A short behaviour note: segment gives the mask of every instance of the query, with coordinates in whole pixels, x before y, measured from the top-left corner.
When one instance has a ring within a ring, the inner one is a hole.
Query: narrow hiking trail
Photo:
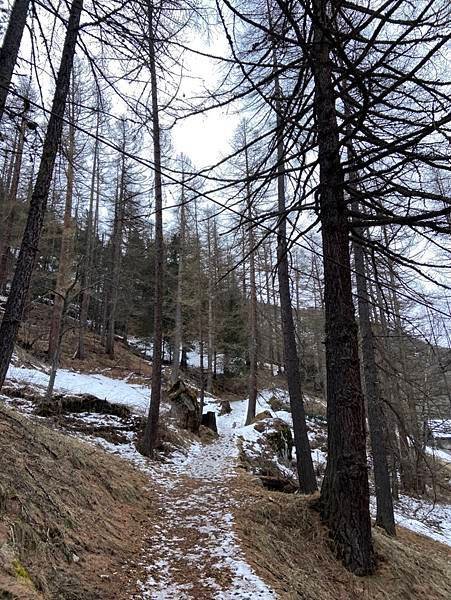
[[[247,562],[233,528],[232,508],[236,502],[236,466],[237,448],[233,429],[226,424],[220,430],[218,439],[208,445],[195,444],[180,463],[157,466],[153,470],[152,491],[157,494],[159,504],[158,511],[159,517],[146,538],[142,561],[146,575],[139,583],[139,593],[132,595],[133,599],[201,600],[240,599],[273,599],[277,596],[254,572]]]

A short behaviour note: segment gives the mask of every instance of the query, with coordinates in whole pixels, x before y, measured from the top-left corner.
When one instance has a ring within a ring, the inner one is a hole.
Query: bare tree
[[[83,8],[83,0],[73,0],[71,6],[60,66],[57,78],[51,113],[47,129],[38,173],[30,203],[30,207],[14,276],[0,329],[0,386],[2,386],[8,369],[27,296],[38,248],[54,166],[62,131],[64,114],[69,87],[79,28],[80,19]]]

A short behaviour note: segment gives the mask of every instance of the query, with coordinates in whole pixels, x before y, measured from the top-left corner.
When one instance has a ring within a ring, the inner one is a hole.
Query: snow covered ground
[[[160,516],[156,523],[149,524],[149,533],[141,558],[146,574],[139,582],[140,593],[134,599],[173,600],[194,600],[207,594],[219,600],[272,599],[277,596],[255,573],[247,562],[234,532],[232,510],[235,503],[233,488],[238,452],[236,438],[249,428],[241,427],[246,405],[245,401],[233,404],[237,411],[218,419],[219,438],[207,445],[193,443],[186,452],[179,451],[172,454],[169,463],[149,462],[136,451],[131,435],[127,443],[117,445],[95,437],[91,438],[108,451],[115,453],[132,462],[140,469],[147,473],[152,484],[152,491],[158,493]],[[105,416],[99,415],[90,419],[106,425]],[[205,409],[218,408],[210,400]]]
[[[156,470],[162,470],[164,476],[160,478],[157,472],[155,479],[161,506],[161,520],[151,533],[148,542],[148,550],[144,549],[144,559],[148,553],[147,577],[140,582],[141,594],[139,598],[149,598],[161,600],[195,599],[205,592],[210,593],[219,600],[263,599],[275,598],[275,594],[255,573],[247,563],[233,529],[232,509],[235,502],[232,483],[235,476],[234,469],[237,451],[232,437],[224,435],[207,446],[194,445],[185,457],[178,456],[172,465],[156,466]]]
[[[68,370],[60,369],[57,374],[55,384],[55,390],[62,393],[83,394],[87,393],[108,401],[129,406],[142,414],[147,411],[150,400],[150,387],[141,385],[131,384],[124,380],[113,379],[101,374],[86,374]],[[7,375],[7,380],[14,381],[23,384],[28,384],[44,390],[48,386],[49,375],[41,370],[14,366],[10,366]]]
[[[150,359],[152,358],[153,346],[152,341],[148,338],[139,338],[131,336],[127,341],[130,346],[138,350],[143,354]],[[187,353],[187,361],[188,367],[195,368],[200,368],[201,362],[200,348],[197,342]],[[223,364],[224,354],[216,354],[216,372],[220,374],[223,373],[224,368]],[[204,352],[204,365],[206,368],[207,362],[207,356]],[[164,358],[168,359],[167,352]]]
[[[212,460],[200,444],[193,444],[188,453],[179,452],[173,453],[170,464],[160,465],[158,475],[170,487],[176,485],[177,477],[189,477],[204,470],[202,477],[209,475],[209,484],[215,479],[219,468],[219,478],[227,478],[230,468],[236,459],[238,440],[242,444],[245,451],[258,454],[261,448],[262,434],[256,431],[253,425],[244,426],[247,407],[247,400],[232,402],[232,413],[219,416],[219,405],[215,398],[207,398],[204,411],[212,410],[216,412],[220,441],[216,448],[218,461]],[[127,405],[140,414],[147,411],[151,390],[146,386],[131,384],[124,380],[113,379],[101,374],[85,374],[61,369],[56,377],[56,391],[81,394],[89,393],[113,402]],[[451,546],[451,506],[435,505],[426,501],[402,497],[395,507],[397,523],[412,530],[447,544]],[[155,476],[154,463],[150,463],[137,452],[134,445],[132,431],[125,444],[113,444],[97,437],[95,441],[111,452],[118,454],[135,463],[137,467]],[[11,366],[8,372],[8,380],[31,385],[43,390],[47,384],[48,376],[43,370]],[[268,403],[273,394],[283,401],[287,400],[286,390],[264,390],[259,394],[257,412],[268,410],[291,425],[291,414],[286,411],[272,411]],[[451,465],[451,455],[447,451],[428,448],[428,453]],[[318,469],[325,464],[326,454],[317,448],[312,452],[315,465]],[[313,443],[320,432],[317,423],[309,421],[310,430],[309,436]],[[106,416],[94,415],[89,416],[86,412],[86,422],[93,422]],[[280,464],[274,456],[274,463],[282,470],[287,467]],[[28,412],[29,408],[24,400],[23,411]]]

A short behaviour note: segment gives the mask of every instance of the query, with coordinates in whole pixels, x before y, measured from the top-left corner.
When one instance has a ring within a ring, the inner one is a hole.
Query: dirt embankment
[[[425,600],[448,600],[451,587],[451,551],[449,547],[399,527],[396,538],[391,538],[378,528],[374,529],[374,544],[378,565],[376,572],[372,577],[358,577],[350,573],[335,558],[331,548],[327,530],[320,521],[319,514],[312,508],[310,499],[294,494],[272,493],[255,486],[255,478],[243,473],[239,486],[241,499],[235,515],[238,533],[250,564],[263,579],[270,584],[281,600]]]
[[[143,539],[154,510],[148,478],[135,470],[124,461],[32,421],[5,407],[0,407],[0,579],[0,598],[29,600],[36,599],[93,600],[126,598],[135,585],[127,580],[129,569],[140,557]]]

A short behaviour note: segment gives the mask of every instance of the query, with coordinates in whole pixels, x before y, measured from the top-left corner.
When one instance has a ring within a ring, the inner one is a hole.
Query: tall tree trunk
[[[273,320],[271,296],[271,291],[270,276],[271,266],[268,259],[267,247],[265,243],[263,247],[264,257],[264,270],[265,276],[266,298],[266,318],[268,325],[267,329],[268,343],[268,352],[271,376],[274,376],[274,365],[275,361],[274,344],[274,330],[275,324]]]
[[[360,334],[362,342],[362,360],[372,456],[376,499],[376,525],[380,526],[390,535],[394,536],[396,532],[387,455],[385,432],[387,428],[377,378],[377,370],[373,331],[370,315],[370,297],[368,289],[365,253],[362,243],[365,233],[362,228],[356,228],[353,242]],[[357,182],[356,157],[353,145],[350,125],[347,129],[347,139],[346,143],[350,173],[348,182],[351,196],[351,204],[353,212],[357,213],[359,209],[359,203],[357,193]]]
[[[65,204],[64,217],[58,268],[55,290],[51,324],[49,333],[48,356],[51,360],[57,350],[60,334],[61,325],[66,293],[70,285],[71,274],[70,270],[73,251],[75,229],[74,222],[72,218],[72,206],[74,183],[75,134],[74,113],[74,97],[72,97],[69,114],[69,129],[67,153],[67,171]]]
[[[391,477],[391,482],[392,498],[399,500],[398,467],[400,459],[400,452],[399,443],[401,436],[397,432],[396,421],[397,415],[389,409],[395,405],[392,381],[384,369],[379,392],[383,392],[384,401],[383,405],[387,427],[387,437],[389,448],[389,462]],[[373,269],[372,273],[375,283],[375,294],[372,286],[370,286],[371,300],[374,307],[378,309],[376,318],[379,325],[379,329],[376,333],[381,340],[377,347],[379,355],[383,358],[387,353],[388,327],[379,281],[379,275],[377,269]]]
[[[30,0],[15,0],[11,11],[9,20],[0,52],[0,123],[3,115],[14,69],[16,64],[19,50],[26,22]]]
[[[204,323],[203,319],[204,301],[202,274],[202,263],[201,244],[199,231],[197,205],[197,198],[194,199],[196,242],[197,266],[198,299],[197,314],[198,320],[199,342],[200,364],[200,413],[202,416],[205,396],[204,348]]]
[[[212,249],[210,229],[210,218],[207,219],[207,238],[208,260],[208,311],[207,334],[207,392],[211,394],[213,390],[213,368],[214,346],[214,325],[213,302],[214,299],[213,294],[213,266]]]
[[[99,143],[98,139],[100,124],[100,105],[99,98],[97,98],[96,136],[94,142],[94,150],[89,203],[86,228],[86,250],[82,265],[81,284],[79,325],[78,336],[78,345],[76,353],[76,357],[80,360],[85,360],[86,356],[85,339],[91,295],[91,288],[94,242],[96,238],[96,233],[98,220],[99,188],[100,177],[99,168]],[[96,206],[94,215],[94,197],[96,197]]]
[[[124,216],[125,190],[125,155],[122,154],[119,180],[116,195],[111,254],[112,255],[110,291],[108,301],[107,332],[106,331],[105,349],[106,353],[112,358],[114,357],[114,346],[117,304],[118,300],[120,276]],[[125,138],[122,139],[122,147],[125,152]]]
[[[179,377],[180,367],[180,362],[182,339],[182,304],[183,282],[183,263],[185,232],[185,184],[184,165],[182,168],[182,185],[181,196],[180,217],[178,265],[175,319],[174,346],[174,352],[171,379],[172,383],[175,383]]]
[[[344,197],[344,179],[340,156],[340,148],[329,44],[328,0],[313,0],[313,28],[312,63],[315,87],[314,104],[320,171],[320,203],[324,268],[327,387],[328,453],[327,466],[321,492],[321,516],[328,525],[337,553],[347,568],[359,575],[372,574],[374,567],[374,556],[372,547],[366,448],[365,411],[360,376],[357,329],[352,298],[351,273],[347,208]]]
[[[7,187],[7,214],[4,223],[4,233],[0,242],[0,293],[4,292],[8,276],[8,261],[11,249],[10,246],[17,215],[17,196],[21,170],[25,137],[27,104],[25,104],[20,127],[16,143],[14,148],[15,160],[10,162],[13,166],[10,180],[11,180],[9,191]]]
[[[255,261],[255,243],[252,219],[252,202],[250,184],[250,173],[246,134],[244,135],[245,157],[246,181],[247,208],[248,220],[248,247],[249,269],[249,339],[248,343],[249,361],[249,381],[248,388],[249,396],[246,419],[246,425],[249,425],[255,417],[258,391],[257,386],[257,303]]]
[[[53,170],[62,132],[64,113],[69,87],[79,28],[79,24],[83,6],[82,0],[73,0],[71,7],[68,24],[49,122],[47,129],[38,173],[32,196],[27,220],[17,263],[0,330],[0,389],[4,382],[13,351],[16,338],[21,321],[34,267],[46,210],[47,201],[52,179]]]
[[[288,258],[287,229],[285,190],[285,156],[283,142],[283,128],[281,96],[282,92],[277,75],[275,79],[275,87],[277,122],[277,189],[279,222],[277,232],[277,268],[279,288],[285,366],[293,421],[294,440],[296,449],[298,478],[301,492],[308,494],[317,490],[317,486],[311,453],[307,430],[301,384],[301,377],[296,340],[291,297]],[[274,70],[276,73],[276,56],[274,50],[273,55]]]
[[[149,66],[151,81],[152,111],[154,162],[155,171],[154,175],[155,189],[155,281],[154,314],[153,357],[152,368],[151,400],[148,417],[144,433],[142,447],[144,453],[151,456],[158,443],[158,436],[162,373],[163,303],[163,255],[164,251],[163,230],[163,206],[161,160],[161,146],[156,65],[153,24],[153,4],[147,0]]]
[[[377,509],[376,514],[376,525],[382,527],[390,535],[395,535],[395,524],[386,446],[386,428],[385,417],[377,382],[377,368],[375,354],[373,330],[370,319],[369,298],[364,251],[360,242],[354,241],[353,246],[354,250],[360,331],[362,340],[362,354],[365,389],[368,411],[368,417],[373,463]],[[364,235],[360,230],[358,236]]]
[[[419,427],[415,401],[411,390],[405,390],[400,381],[406,382],[408,377],[404,338],[405,334],[402,325],[400,304],[396,288],[396,278],[393,263],[389,261],[390,292],[397,344],[397,355],[401,377],[396,376],[396,384],[398,400],[398,416],[399,420],[398,427],[400,438],[401,466],[401,478],[404,490],[410,494],[424,493],[423,462]],[[389,245],[388,235],[384,228],[384,237],[386,245]],[[412,449],[409,437],[413,445]]]
[[[272,317],[273,321],[274,345],[274,352],[275,362],[277,366],[277,375],[282,375],[283,371],[282,367],[283,359],[279,332],[280,334],[281,322],[281,314],[278,306],[277,295],[275,284],[275,279],[273,276],[271,279],[272,310],[273,314]],[[271,243],[269,246],[269,264],[273,266],[274,262]]]

